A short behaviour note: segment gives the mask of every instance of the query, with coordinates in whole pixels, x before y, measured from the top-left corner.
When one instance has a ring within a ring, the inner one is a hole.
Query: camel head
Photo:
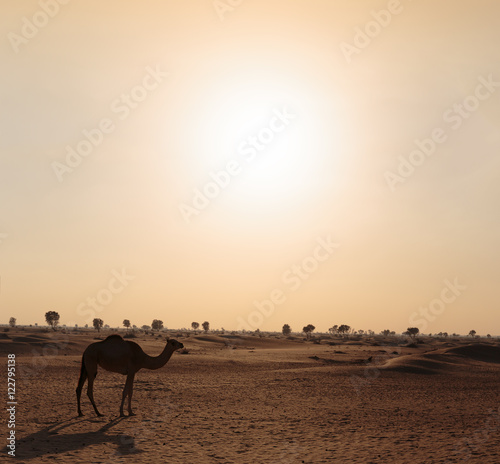
[[[167,343],[168,344],[170,345],[176,350],[184,348],[184,346],[182,343],[172,339],[169,339]]]

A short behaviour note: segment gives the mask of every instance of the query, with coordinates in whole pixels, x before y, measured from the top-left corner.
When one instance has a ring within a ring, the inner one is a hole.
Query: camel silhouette
[[[90,344],[85,350],[83,354],[79,381],[76,389],[78,410],[78,415],[83,416],[80,404],[81,392],[85,382],[88,378],[87,393],[97,416],[102,416],[96,406],[93,395],[93,386],[98,366],[106,370],[127,376],[122,396],[120,408],[120,416],[124,416],[123,409],[125,399],[128,395],[128,416],[133,416],[131,405],[134,376],[142,368],[153,370],[161,368],[168,362],[174,351],[183,348],[183,344],[175,340],[168,340],[164,349],[160,355],[155,357],[147,355],[137,343],[130,341],[126,341],[119,335],[109,335],[105,340]]]

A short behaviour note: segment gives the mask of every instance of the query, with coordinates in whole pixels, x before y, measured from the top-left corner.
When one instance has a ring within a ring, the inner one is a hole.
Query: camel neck
[[[146,358],[144,368],[152,370],[158,369],[164,366],[168,361],[174,352],[174,348],[167,343],[167,344],[162,352],[159,356],[154,357],[146,355]]]

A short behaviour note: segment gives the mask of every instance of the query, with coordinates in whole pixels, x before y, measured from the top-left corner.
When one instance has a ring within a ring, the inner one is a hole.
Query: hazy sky
[[[44,323],[45,311],[59,311],[62,324],[91,324],[94,316],[115,327],[127,318],[139,326],[160,318],[168,328],[190,327],[192,321],[209,321],[212,328],[278,330],[287,322],[295,331],[312,322],[320,332],[342,322],[358,329],[405,331],[411,325],[425,332],[499,334],[500,220],[500,3],[496,1],[434,1],[268,0],[110,1],[27,0],[4,3],[0,17],[2,71],[0,75],[0,296],[1,324],[14,315],[20,324]]]

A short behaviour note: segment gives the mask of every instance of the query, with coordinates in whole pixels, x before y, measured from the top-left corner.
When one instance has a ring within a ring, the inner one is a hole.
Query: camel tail
[[[86,370],[84,360],[84,355],[82,355],[81,363],[80,378],[81,381],[82,377],[86,376]]]
[[[85,366],[84,357],[84,355],[82,355],[80,374],[80,375],[77,388],[77,393],[79,396],[79,393],[83,387],[84,384],[88,376],[87,370]]]
[[[84,355],[82,355],[81,367],[79,380],[78,383],[76,390],[77,400],[77,405],[79,417],[83,415],[81,411],[80,403],[81,393],[84,384],[88,376],[87,370],[85,366],[84,357]]]

